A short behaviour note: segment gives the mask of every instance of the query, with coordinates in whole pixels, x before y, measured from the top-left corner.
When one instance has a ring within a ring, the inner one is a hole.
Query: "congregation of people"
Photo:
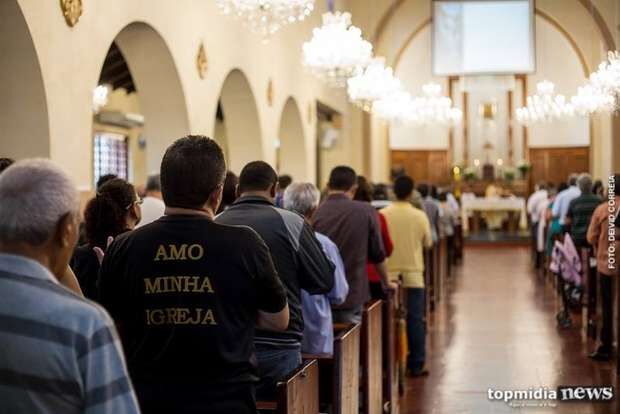
[[[276,384],[301,365],[303,354],[328,355],[334,353],[334,324],[360,324],[364,306],[372,299],[384,299],[392,292],[402,289],[406,305],[407,371],[411,377],[426,377],[425,252],[444,237],[452,244],[459,219],[458,204],[452,194],[403,174],[390,185],[372,185],[348,166],[337,166],[331,171],[326,189],[279,174],[265,161],[250,161],[238,174],[228,171],[222,150],[214,140],[203,136],[185,136],[167,147],[159,174],[149,177],[143,188],[110,174],[99,178],[94,195],[81,210],[77,188],[60,166],[44,159],[0,160],[0,275],[3,351],[0,357],[0,399],[9,412],[74,413],[256,413],[256,400],[274,399]],[[561,225],[572,219],[575,241],[603,240],[604,214],[597,211],[585,177],[580,177],[578,188],[549,199],[541,186],[531,211],[541,211],[544,202],[557,213]],[[589,210],[594,217],[589,231],[583,222]]]
[[[614,302],[615,279],[617,275],[617,265],[613,256],[618,247],[618,242],[613,236],[618,225],[618,205],[620,197],[615,188],[620,179],[620,175],[611,176],[606,187],[600,179],[594,182],[588,173],[570,174],[566,182],[560,183],[556,186],[550,183],[541,182],[536,185],[536,189],[527,200],[527,209],[530,219],[535,268],[549,270],[555,277],[555,282],[562,300],[562,309],[557,316],[558,325],[566,330],[574,325],[571,307],[580,310],[586,300],[583,295],[587,292],[590,297],[587,301],[596,302],[597,288],[600,293],[600,313],[601,325],[599,331],[591,333],[599,342],[597,349],[588,356],[595,361],[609,361],[613,358]]]

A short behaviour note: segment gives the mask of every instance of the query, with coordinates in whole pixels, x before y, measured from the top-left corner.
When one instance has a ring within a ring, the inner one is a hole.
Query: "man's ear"
[[[210,194],[208,202],[209,207],[214,211],[212,212],[217,212],[221,203],[223,195],[223,184],[221,184]]]
[[[276,183],[272,184],[270,191],[270,196],[273,198],[275,198],[277,193],[278,193],[279,189],[279,184],[278,182],[274,182]]]
[[[354,184],[348,192],[351,196],[351,198],[354,198],[356,192],[358,188],[358,185],[356,184]]]
[[[79,224],[76,215],[72,213],[67,213],[61,217],[56,228],[55,240],[61,247],[65,248],[67,247],[74,248],[77,240],[78,228]]]
[[[235,190],[236,198],[237,198],[241,197],[241,193],[240,188],[238,183],[236,186],[235,184]]]

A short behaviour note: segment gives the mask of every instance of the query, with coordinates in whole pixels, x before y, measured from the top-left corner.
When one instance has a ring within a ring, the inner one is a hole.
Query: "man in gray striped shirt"
[[[27,160],[14,164],[0,176],[0,412],[15,413],[116,413],[140,413],[127,371],[115,328],[111,319],[101,307],[76,295],[59,284],[57,279],[63,275],[77,240],[79,211],[78,193],[70,179],[49,160]]]

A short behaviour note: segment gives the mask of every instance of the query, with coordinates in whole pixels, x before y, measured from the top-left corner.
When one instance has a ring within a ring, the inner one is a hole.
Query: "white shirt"
[[[165,205],[163,201],[154,197],[148,196],[143,199],[143,203],[141,207],[142,217],[140,222],[137,227],[141,227],[154,221],[164,215]]]
[[[547,200],[548,196],[547,190],[538,190],[532,194],[529,198],[527,202],[527,211],[530,216],[533,223],[537,223],[540,219],[539,210],[539,206],[543,201]]]
[[[557,195],[554,201],[552,211],[552,215],[555,217],[559,217],[559,223],[564,226],[565,222],[565,218],[569,207],[570,202],[574,199],[580,196],[581,192],[577,186],[570,186],[568,189],[564,190]]]

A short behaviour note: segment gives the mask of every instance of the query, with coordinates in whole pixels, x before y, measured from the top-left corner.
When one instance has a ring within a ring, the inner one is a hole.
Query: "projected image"
[[[532,3],[528,0],[464,1],[445,1],[439,0],[434,2],[433,31],[433,71],[435,75],[493,74],[500,73],[526,73],[533,72],[535,68],[535,60]]]

